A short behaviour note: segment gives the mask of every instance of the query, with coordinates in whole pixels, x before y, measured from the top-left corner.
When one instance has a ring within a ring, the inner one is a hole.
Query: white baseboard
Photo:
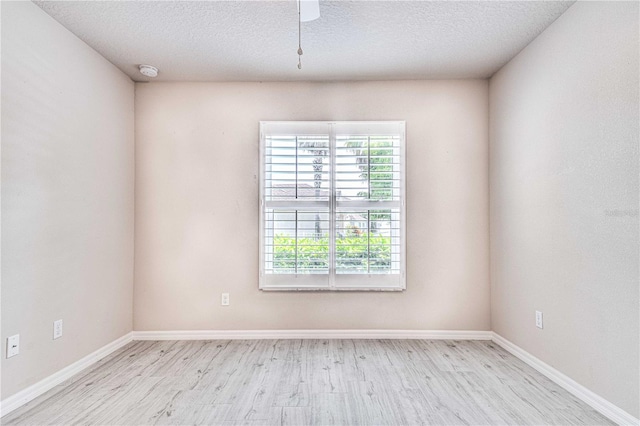
[[[575,381],[508,340],[494,332],[492,340],[497,344],[541,373],[608,418],[620,425],[639,425],[640,421],[633,416]]]
[[[0,417],[6,415],[53,388],[96,362],[114,352],[133,340],[133,333],[130,332],[79,360],[70,365],[21,391],[5,399],[0,402]]]
[[[185,331],[134,331],[133,336],[134,340],[223,340],[254,339],[434,339],[457,340],[491,340],[494,335],[490,331],[428,330],[201,330]]]

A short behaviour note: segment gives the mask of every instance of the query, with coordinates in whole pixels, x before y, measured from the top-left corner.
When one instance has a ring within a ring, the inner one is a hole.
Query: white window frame
[[[406,158],[405,121],[260,121],[260,133],[259,242],[260,249],[259,262],[259,289],[266,291],[402,291],[406,289]],[[328,134],[330,143],[330,182],[329,213],[330,220],[329,269],[328,274],[265,274],[265,217],[267,206],[265,201],[266,161],[266,134],[273,134],[276,130],[285,134],[316,133]],[[399,210],[399,236],[400,240],[399,259],[400,268],[399,273],[379,274],[336,274],[335,263],[335,213],[339,207],[335,187],[335,172],[336,126],[357,129],[358,134],[369,135],[391,134],[399,136],[400,144],[399,164],[400,162],[399,200],[394,202],[358,201],[358,207],[369,208],[374,206],[379,208],[383,204]]]

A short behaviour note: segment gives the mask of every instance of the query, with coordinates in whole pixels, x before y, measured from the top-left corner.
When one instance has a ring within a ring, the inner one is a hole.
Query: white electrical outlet
[[[229,293],[222,293],[221,298],[221,305],[224,306],[228,306],[230,303]]]
[[[540,311],[536,311],[535,314],[536,314],[535,321],[536,327],[543,329],[543,313]]]
[[[54,321],[53,326],[53,338],[54,340],[59,338],[62,337],[63,331],[63,320],[61,319],[59,320]]]
[[[15,335],[14,335],[7,338],[6,355],[7,358],[10,358],[14,356],[19,354],[19,334]]]

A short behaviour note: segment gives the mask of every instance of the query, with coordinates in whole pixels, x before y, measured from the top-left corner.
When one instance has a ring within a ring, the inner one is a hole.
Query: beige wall
[[[490,80],[490,119],[492,328],[498,333],[636,417],[639,413],[639,373],[638,168],[639,113],[638,106],[638,3],[578,2]],[[544,330],[536,329],[534,319],[534,310],[544,311]]]
[[[136,330],[249,329],[440,329],[489,330],[488,221],[488,81],[407,81],[401,82],[332,83],[160,83],[136,84],[136,253],[134,326]],[[278,293],[258,291],[258,220],[259,120],[379,120],[383,119],[407,120],[407,291],[400,293]],[[221,292],[230,292],[231,306],[219,306]]]
[[[30,2],[6,2],[2,1],[2,240],[2,378],[1,399],[5,398],[44,378],[132,330],[134,129],[133,101],[134,85],[125,75]],[[5,359],[6,337],[18,333],[21,338],[21,353],[16,357]],[[53,320],[64,320],[64,336],[52,341]]]

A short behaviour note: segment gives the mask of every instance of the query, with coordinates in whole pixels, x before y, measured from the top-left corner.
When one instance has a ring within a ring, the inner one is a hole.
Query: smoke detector
[[[150,65],[139,65],[139,72],[145,76],[153,78],[158,76],[158,70],[157,68]]]

